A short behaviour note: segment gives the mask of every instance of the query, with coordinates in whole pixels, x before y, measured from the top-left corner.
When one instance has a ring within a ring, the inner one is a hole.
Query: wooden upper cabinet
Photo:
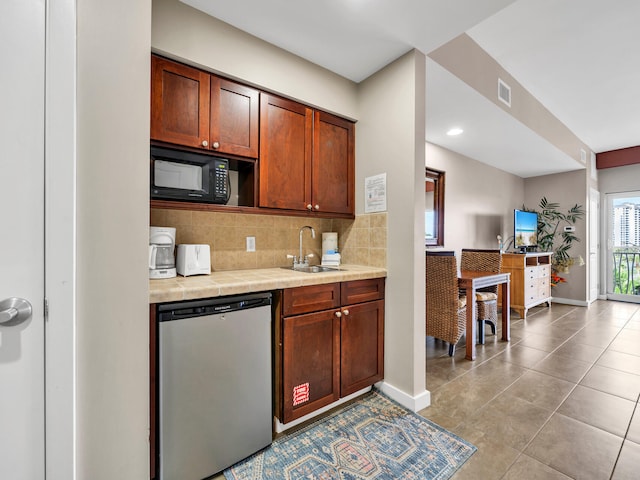
[[[151,106],[151,139],[193,147],[202,147],[202,143],[209,141],[210,95],[210,75],[199,70],[158,57],[152,55]]]
[[[258,158],[259,124],[259,92],[252,88],[229,81],[203,71],[159,57],[152,56],[151,113],[151,139],[191,147],[197,147],[205,150],[253,158]]]
[[[314,211],[353,214],[355,210],[354,198],[355,168],[355,132],[354,123],[321,111],[314,111],[314,135],[312,169],[312,202]]]
[[[260,206],[266,207],[324,213],[354,214],[355,128],[352,122],[320,111],[316,111],[296,102],[262,94],[261,100]]]
[[[259,124],[259,91],[218,77],[211,76],[211,122],[210,145],[211,149],[224,153],[254,158],[258,158]]]
[[[353,217],[355,210],[355,123],[309,107],[303,104],[259,91],[187,65],[151,55],[151,140],[233,156],[257,160],[252,167],[256,169],[257,179],[252,174],[252,191],[258,185],[257,202],[249,202],[255,206],[300,212],[318,213],[326,217],[333,215]]]
[[[259,206],[283,209],[304,210],[311,204],[311,169],[313,114],[312,110],[302,104],[263,93],[261,97],[260,114],[260,179]]]

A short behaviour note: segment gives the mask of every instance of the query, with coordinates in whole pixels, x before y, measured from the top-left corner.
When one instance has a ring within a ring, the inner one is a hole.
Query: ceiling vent
[[[509,107],[511,107],[511,89],[502,79],[498,78],[498,99],[504,103]]]

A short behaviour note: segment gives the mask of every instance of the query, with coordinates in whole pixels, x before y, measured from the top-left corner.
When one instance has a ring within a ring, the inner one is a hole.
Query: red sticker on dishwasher
[[[309,401],[309,383],[304,383],[293,388],[293,406],[295,406]]]

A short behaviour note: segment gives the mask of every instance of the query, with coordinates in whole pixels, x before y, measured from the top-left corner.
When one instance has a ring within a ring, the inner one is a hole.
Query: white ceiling
[[[411,49],[416,48],[426,54],[464,32],[470,36],[564,124],[596,152],[640,145],[640,30],[636,25],[640,17],[640,0],[446,0],[180,0],[223,21],[354,81],[359,82]],[[532,132],[434,62],[427,59],[427,140],[506,171],[525,177],[581,168],[579,164]],[[465,134],[449,138],[443,133],[455,121],[464,125]]]
[[[640,27],[640,0],[520,0],[466,32],[549,110],[577,136],[597,153],[625,147],[640,145]]]
[[[577,162],[500,108],[453,75],[433,60],[427,57],[427,92],[436,94],[427,95],[426,122],[427,140],[468,157],[473,158],[524,178],[574,170],[582,168]],[[447,136],[445,131],[454,126],[464,129],[464,133],[457,136]]]
[[[426,53],[440,46],[512,2],[512,0],[263,0],[180,0],[188,4],[255,36],[324,67],[356,82],[360,82],[411,49],[416,48]]]

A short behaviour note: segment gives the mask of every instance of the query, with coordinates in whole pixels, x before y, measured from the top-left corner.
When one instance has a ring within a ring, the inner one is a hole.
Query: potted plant
[[[538,239],[538,248],[542,251],[553,252],[552,261],[553,272],[552,277],[552,286],[565,282],[564,278],[560,277],[557,273],[568,273],[571,266],[576,265],[584,265],[584,261],[581,256],[572,257],[569,252],[574,242],[581,241],[575,234],[575,230],[570,228],[566,230],[565,226],[574,226],[576,222],[584,217],[585,213],[581,205],[576,204],[565,212],[560,211],[558,203],[549,202],[544,196],[540,201],[538,210],[528,210],[538,213],[537,235]]]

